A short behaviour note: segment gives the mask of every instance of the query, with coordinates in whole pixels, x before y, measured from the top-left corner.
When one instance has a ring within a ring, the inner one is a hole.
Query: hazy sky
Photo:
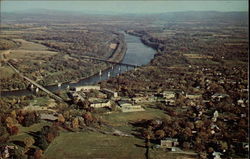
[[[193,0],[195,1],[182,0],[168,1],[170,0],[161,1],[157,1],[153,0],[149,1],[75,1],[77,0],[69,1],[50,1],[52,0],[46,1],[22,1],[24,0],[16,1],[12,1],[14,0],[9,1],[3,0],[5,1],[1,1],[1,11],[6,12],[21,11],[39,9],[47,9],[68,11],[95,12],[101,12],[124,13],[160,13],[164,12],[185,11],[212,11],[210,10],[217,11],[248,11],[248,0],[229,0],[225,1],[219,0],[212,0],[214,1],[206,0],[201,1]]]

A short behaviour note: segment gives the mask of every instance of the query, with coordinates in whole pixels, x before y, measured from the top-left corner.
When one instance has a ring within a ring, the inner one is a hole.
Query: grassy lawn
[[[167,116],[162,110],[151,108],[145,108],[145,111],[135,112],[117,112],[110,114],[106,114],[101,116],[103,121],[104,121],[109,124],[122,131],[129,133],[134,129],[132,125],[130,124],[129,123],[138,121],[144,119],[148,120],[151,119],[159,118],[163,118]]]
[[[102,117],[104,121],[106,121],[114,126],[116,126],[123,125],[129,122],[131,122],[138,121],[144,119],[150,120],[149,119],[161,118],[166,116],[166,115],[162,110],[151,108],[146,108],[145,111],[133,112],[120,112],[109,114],[103,115]]]
[[[44,121],[42,121],[36,124],[34,124],[29,127],[24,127],[20,125],[19,128],[19,133],[16,135],[10,136],[10,140],[8,141],[24,141],[25,138],[31,136],[27,133],[31,132],[35,132],[40,131],[42,127],[47,125],[51,125],[51,123]]]
[[[50,145],[45,152],[45,157],[49,158],[58,159],[68,159],[68,158],[72,159],[83,158],[90,159],[95,158],[118,159],[144,159],[145,148],[140,147],[144,145],[144,141],[136,138],[130,137],[122,137],[107,135],[102,134],[93,132],[82,132],[76,133],[62,132],[59,137],[56,138]]]
[[[11,78],[14,73],[15,73],[10,67],[6,66],[2,66],[1,68],[0,66],[0,76],[1,74],[0,79],[2,79]]]
[[[29,103],[34,106],[45,106],[49,104],[50,103],[50,99],[52,98],[46,97],[37,97]]]
[[[81,132],[77,133],[67,132],[61,132],[59,137],[54,140],[47,149],[44,154],[45,158],[52,159],[98,159],[146,159],[145,153],[147,151],[144,147],[144,141],[133,137],[120,137],[116,136],[108,135],[92,132]],[[194,159],[194,156],[183,153],[177,153],[167,152],[161,149],[149,149],[149,158],[152,159]]]

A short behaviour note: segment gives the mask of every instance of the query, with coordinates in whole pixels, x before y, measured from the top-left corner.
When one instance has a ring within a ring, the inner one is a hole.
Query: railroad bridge
[[[62,98],[56,95],[50,91],[45,88],[41,85],[37,83],[33,80],[32,80],[29,78],[23,75],[19,70],[14,67],[11,63],[7,62],[8,65],[17,73],[23,78],[29,82],[32,84],[30,85],[33,85],[37,87],[36,91],[38,91],[38,89],[40,89],[56,100],[60,101],[60,102],[64,101]]]

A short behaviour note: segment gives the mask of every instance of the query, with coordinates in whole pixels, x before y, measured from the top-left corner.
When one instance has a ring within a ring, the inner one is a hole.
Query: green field
[[[134,137],[122,137],[109,135],[99,134],[101,133],[92,132],[86,131],[88,132],[80,132],[76,133],[68,132],[61,132],[59,137],[54,140],[47,149],[44,154],[44,157],[50,159],[147,159],[145,153],[146,155],[146,150],[144,141]],[[191,153],[187,152],[183,152],[177,153],[167,152],[162,149],[154,149],[150,148],[148,154],[150,159],[193,159],[197,157]]]
[[[1,68],[0,66],[0,76],[1,74],[0,79],[6,79],[11,78],[14,73],[15,73],[10,67],[6,66],[2,66]]]
[[[132,131],[133,129],[132,125],[129,123],[132,123],[143,119],[150,120],[150,119],[163,118],[167,116],[162,110],[151,108],[146,108],[145,111],[135,112],[126,112],[124,113],[120,112],[104,115],[102,116],[102,120],[111,125],[117,128],[122,131],[124,131],[128,133]]]
[[[59,158],[68,159],[84,158],[90,159],[94,158],[117,159],[146,159],[145,154],[146,150],[144,146],[145,145],[144,140],[133,137],[124,137],[108,135],[103,134],[94,132],[88,132],[71,133],[69,132],[61,132],[59,137],[58,137],[53,141],[45,152],[45,157],[55,159]],[[135,112],[123,113],[122,112],[104,115],[102,115],[102,120],[113,126],[118,129],[123,131],[129,133],[135,128],[129,123],[144,119],[149,119],[160,118],[166,116],[162,110],[150,108],[146,108],[146,111],[139,112]],[[158,156],[154,153],[160,154],[161,157],[166,152],[152,150],[152,156]]]
[[[81,159],[79,158],[88,159],[96,158],[119,159],[123,159],[127,158],[134,159],[145,159],[145,151],[144,144],[143,140],[138,139],[133,137],[122,137],[107,135],[102,134],[93,132],[82,132],[76,133],[62,132],[59,137],[56,138],[50,145],[45,152],[45,157],[52,159]]]

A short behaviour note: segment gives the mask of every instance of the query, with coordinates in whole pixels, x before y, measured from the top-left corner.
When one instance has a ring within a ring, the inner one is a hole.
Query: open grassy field
[[[143,148],[144,144],[143,140],[131,137],[122,137],[107,135],[102,134],[93,132],[84,132],[76,133],[62,132],[59,137],[56,138],[50,145],[45,152],[45,157],[52,159],[77,159],[81,158],[88,159],[96,158],[105,159],[103,158],[110,159],[123,159],[127,158],[134,159],[144,159],[145,148]]]
[[[29,127],[24,127],[20,125],[18,126],[19,130],[19,133],[16,135],[11,136],[9,141],[11,142],[12,141],[22,141],[20,142],[24,141],[25,138],[31,136],[29,137],[33,137],[27,133],[31,132],[35,132],[40,131],[42,127],[47,125],[51,125],[51,123],[44,121],[42,121],[36,124],[34,124]]]
[[[49,50],[46,46],[32,42],[27,41],[22,39],[13,39],[17,42],[20,42],[21,44],[21,46],[19,48],[11,50],[10,52],[11,53],[7,55],[7,58],[12,59],[14,58],[19,59],[33,59],[41,57],[49,57],[54,55],[58,52],[50,51]]]
[[[130,133],[133,131],[134,127],[130,124],[133,123],[137,121],[145,119],[147,120],[159,118],[163,118],[167,116],[162,110],[151,108],[146,108],[145,111],[135,112],[128,112],[124,113],[120,112],[118,113],[106,114],[101,116],[102,120],[110,125],[111,125],[122,131],[129,133]]]
[[[107,135],[102,134],[94,132],[81,132],[77,133],[65,132],[61,132],[59,137],[54,140],[47,149],[44,154],[45,158],[52,159],[112,159],[146,159],[146,154],[145,144],[143,140],[132,137],[122,137]],[[170,159],[189,159],[196,158],[191,156],[185,152],[177,153],[167,152],[161,149],[153,149],[149,148],[149,159],[164,159],[162,158]]]
[[[129,122],[133,122],[144,119],[148,119],[146,120],[152,119],[165,117],[168,114],[165,114],[162,110],[151,108],[146,108],[145,111],[135,112],[128,112],[124,113],[118,112],[120,113],[115,113],[104,115],[102,117],[104,120],[115,126],[116,124],[117,126],[121,124],[122,125]]]
[[[14,73],[15,73],[11,68],[6,66],[2,66],[1,68],[0,66],[0,79],[4,79],[11,78]]]

